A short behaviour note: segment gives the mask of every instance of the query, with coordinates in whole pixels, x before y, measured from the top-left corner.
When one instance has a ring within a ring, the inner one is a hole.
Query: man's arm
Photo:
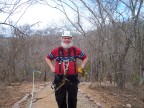
[[[83,61],[82,59],[81,67],[84,69],[86,64],[88,63],[88,57],[86,57]]]
[[[49,67],[52,72],[55,72],[55,68],[54,65],[53,65],[51,60],[46,57],[45,59],[47,64],[48,64]]]
[[[85,66],[88,62],[88,57],[84,58],[86,59],[83,59],[81,64],[79,68],[78,69],[78,73],[81,74],[83,75],[81,76],[85,76],[86,74],[84,70]]]

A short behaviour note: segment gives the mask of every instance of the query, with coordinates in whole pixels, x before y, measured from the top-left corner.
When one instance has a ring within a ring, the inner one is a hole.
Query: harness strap
[[[74,52],[74,63],[75,73],[76,75],[76,51],[75,47],[73,48]]]
[[[68,58],[70,61],[71,53],[71,48],[70,51],[68,53]]]
[[[59,46],[58,54],[60,62],[59,63],[59,72],[61,75],[61,55],[60,51],[61,53],[61,48]]]

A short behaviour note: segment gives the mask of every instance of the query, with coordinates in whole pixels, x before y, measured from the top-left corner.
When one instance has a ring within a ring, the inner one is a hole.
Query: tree
[[[52,0],[49,3],[47,0],[43,0],[41,3],[47,4],[49,6],[57,9],[65,15],[67,19],[76,30],[82,34],[87,41],[87,43],[91,45],[90,47],[94,47],[89,51],[96,56],[92,57],[92,58],[97,60],[97,66],[94,65],[92,69],[94,70],[98,73],[104,78],[109,72],[114,75],[117,84],[119,88],[124,88],[126,79],[131,73],[127,73],[132,69],[126,67],[132,58],[126,56],[130,53],[130,49],[132,45],[133,47],[133,42],[137,42],[137,46],[142,47],[143,38],[141,40],[140,32],[139,33],[140,28],[138,27],[138,23],[140,16],[143,4],[143,0],[137,1],[129,0],[125,1],[121,0],[112,0],[108,1],[104,0],[105,1],[98,0],[94,1],[90,0],[88,1],[84,1],[82,0],[78,1],[66,0],[68,1],[60,0],[58,1]],[[84,25],[85,24],[81,23],[85,21],[91,25],[91,29],[89,29],[89,33],[84,29]],[[142,52],[138,58],[138,65],[142,59],[143,62],[142,56]],[[70,16],[70,12],[74,14],[75,18],[74,20]],[[131,54],[130,55],[138,53],[138,49],[135,53],[135,51]],[[98,66],[100,68],[93,69],[94,68]],[[96,32],[92,32],[93,29]],[[142,42],[139,43],[140,39]],[[53,2],[52,4],[50,3]],[[142,63],[141,66],[142,68]]]

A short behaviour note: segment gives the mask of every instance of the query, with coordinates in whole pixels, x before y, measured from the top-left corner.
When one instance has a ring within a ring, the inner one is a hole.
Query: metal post
[[[42,73],[42,72],[35,70],[31,71],[33,72],[33,82],[31,95],[32,96],[31,99],[29,108],[32,108],[32,103],[34,95],[34,91],[35,85],[34,84],[35,78],[34,80],[35,76],[35,72]]]

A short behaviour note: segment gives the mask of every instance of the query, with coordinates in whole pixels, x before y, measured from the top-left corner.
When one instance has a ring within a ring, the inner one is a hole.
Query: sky
[[[37,26],[39,26],[39,28],[45,28],[46,26],[52,24],[50,23],[55,23],[59,22],[63,17],[64,19],[64,15],[57,10],[53,8],[47,7],[49,6],[42,5],[38,4],[40,5],[36,5],[29,8],[23,16],[18,23],[23,25],[24,24],[33,24],[37,22],[39,22]],[[13,16],[14,17],[12,18],[17,20],[17,15]]]
[[[16,10],[15,13],[12,14],[6,22],[8,23],[12,21],[12,25],[17,25],[17,26],[21,25],[25,25],[26,24],[31,25],[36,24],[32,27],[35,29],[44,29],[51,26],[52,25],[60,25],[65,24],[66,20],[66,19],[63,13],[56,9],[52,8],[47,5],[43,5],[39,3],[31,3],[34,5],[30,5],[30,6],[28,9],[27,6],[30,4],[25,4],[17,8],[15,6]],[[88,21],[84,19],[89,17],[89,12],[84,10],[83,7],[81,11],[80,9],[80,14],[83,16],[85,16],[81,18],[81,23],[85,29],[88,29],[92,27],[91,22],[89,24],[89,18],[88,20]],[[10,4],[12,4],[12,2],[20,1],[20,3],[22,3],[28,0],[0,0],[0,9],[2,9],[6,7],[4,4],[4,2],[6,2]],[[69,8],[66,8],[66,10],[69,15],[71,20],[73,20],[73,22],[77,21],[77,19],[75,19],[77,16],[77,14],[72,13]],[[8,16],[8,14],[5,14],[0,11],[0,22],[4,22],[5,20]],[[9,8],[9,7],[4,10],[8,10],[10,11],[14,8]],[[120,5],[120,11],[126,11],[121,7]],[[29,2],[34,2],[34,0],[29,0]],[[51,0],[47,0],[47,1],[49,4]],[[123,15],[127,17],[129,15]],[[76,4],[79,6],[82,6],[78,4]],[[25,12],[26,7],[27,8],[27,9]],[[74,5],[73,6],[76,8]],[[120,12],[122,13],[124,12]],[[22,14],[22,18],[21,16]],[[38,22],[40,23],[37,23]]]
[[[59,10],[52,8],[47,5],[38,4],[35,4],[31,5],[31,6],[27,8],[28,5],[24,5],[20,7],[11,15],[10,16],[7,20],[7,16],[8,18],[9,14],[4,14],[7,12],[2,13],[1,11],[0,14],[0,23],[5,23],[3,22],[7,23],[12,22],[11,24],[18,27],[21,26],[25,25],[26,24],[31,25],[35,25],[31,27],[31,29],[40,30],[42,30],[48,27],[53,27],[51,26],[55,27],[55,25],[60,25],[65,18],[64,14],[62,14]],[[6,25],[2,25],[2,29],[0,26],[0,34],[1,34],[5,35],[10,34],[11,30],[10,26]],[[5,10],[12,10],[9,8],[5,8]],[[0,10],[2,7],[2,5],[0,4]],[[25,12],[26,7],[27,9]],[[1,0],[0,1],[0,3],[1,3]],[[6,19],[6,22],[5,21]]]
[[[15,14],[12,14],[8,20],[5,22],[13,21],[13,22],[15,26],[16,21],[17,23],[17,25],[22,25],[27,24],[31,25],[37,23],[37,24],[35,26],[36,28],[41,29],[46,28],[47,25],[50,25],[54,23],[58,23],[59,22],[65,18],[63,14],[58,10],[50,7],[47,5],[37,4],[33,4],[35,5],[32,5],[28,8],[24,14],[22,13],[24,12],[26,7],[22,8],[18,8],[20,9],[16,11],[18,12],[15,12]],[[0,22],[4,22],[8,15],[9,14],[0,13]],[[21,16],[22,14],[22,18]],[[38,23],[36,22],[40,22]]]
[[[70,21],[69,23],[65,16],[60,10],[53,8],[50,7],[50,6],[38,3],[31,3],[33,4],[28,7],[29,4],[25,4],[17,8],[15,12],[11,15],[10,16],[6,21],[6,23],[12,22],[12,25],[17,26],[17,27],[22,26],[27,24],[30,25],[35,25],[30,28],[32,29],[39,30],[43,30],[48,27],[55,27],[60,26],[60,27],[65,25],[66,24],[71,26]],[[69,17],[71,18],[69,19],[76,21],[74,18],[78,16],[74,16],[76,15],[72,13],[72,10],[66,7],[65,7]],[[0,12],[0,22],[4,22],[5,20],[8,16],[8,14],[5,14]],[[5,28],[5,30],[0,28],[0,31],[3,31],[3,34],[10,34],[8,33],[12,30],[8,27],[10,26],[4,26]],[[12,2],[16,3],[14,2],[19,0],[2,0],[2,1],[6,1],[10,4],[13,4],[10,2],[14,1]],[[85,21],[81,22],[85,25],[85,28],[89,28],[89,24]],[[20,0],[21,3],[28,0]],[[9,12],[10,11],[14,8],[8,8]],[[54,6],[56,4],[50,3]],[[1,0],[0,0],[0,4],[1,3]],[[50,4],[49,0],[47,0],[49,2]],[[19,4],[21,4],[20,2]],[[5,5],[4,7],[6,7]],[[63,29],[65,29],[64,27]],[[1,4],[0,5],[1,7]]]
[[[53,6],[57,6],[57,4],[56,4],[50,0],[46,0],[46,2],[42,2],[46,4],[40,4],[39,2],[35,2],[35,0],[5,0],[0,0],[0,10],[2,6],[2,4],[6,4],[5,3],[4,1],[6,1],[7,4],[13,4],[17,1],[20,1],[16,7],[15,5],[16,10],[15,13],[12,14],[7,21],[7,23],[11,22],[11,20],[14,24],[12,25],[18,25],[31,24],[29,25],[39,22],[35,27],[39,28],[37,29],[42,29],[51,25],[52,24],[58,24],[60,25],[65,24],[66,20],[67,20],[64,14],[57,9],[53,8],[52,8],[45,3],[47,2]],[[66,12],[67,12],[70,19],[76,21],[75,18],[78,16],[72,12],[75,12],[67,6],[65,5]],[[0,22],[4,22],[8,15],[9,14],[5,14],[1,12],[0,13]],[[29,4],[24,2],[26,2],[27,1],[32,2],[32,6],[31,4],[29,8],[28,6]],[[7,8],[8,11],[9,9],[9,13],[13,8],[13,6],[10,7],[12,8]],[[73,5],[73,7],[76,8],[74,5],[75,4],[68,3],[69,5]],[[22,6],[18,6],[19,4],[23,4]],[[7,6],[3,5],[4,9]],[[79,5],[78,2],[77,0],[77,5]],[[63,0],[66,2],[67,2],[67,0]],[[81,10],[81,14],[82,12],[84,10]],[[86,22],[85,25],[87,24]],[[27,7],[27,11],[26,9]],[[85,11],[84,13],[86,13]],[[22,14],[22,18],[21,16]],[[19,8],[16,8],[17,7]]]

